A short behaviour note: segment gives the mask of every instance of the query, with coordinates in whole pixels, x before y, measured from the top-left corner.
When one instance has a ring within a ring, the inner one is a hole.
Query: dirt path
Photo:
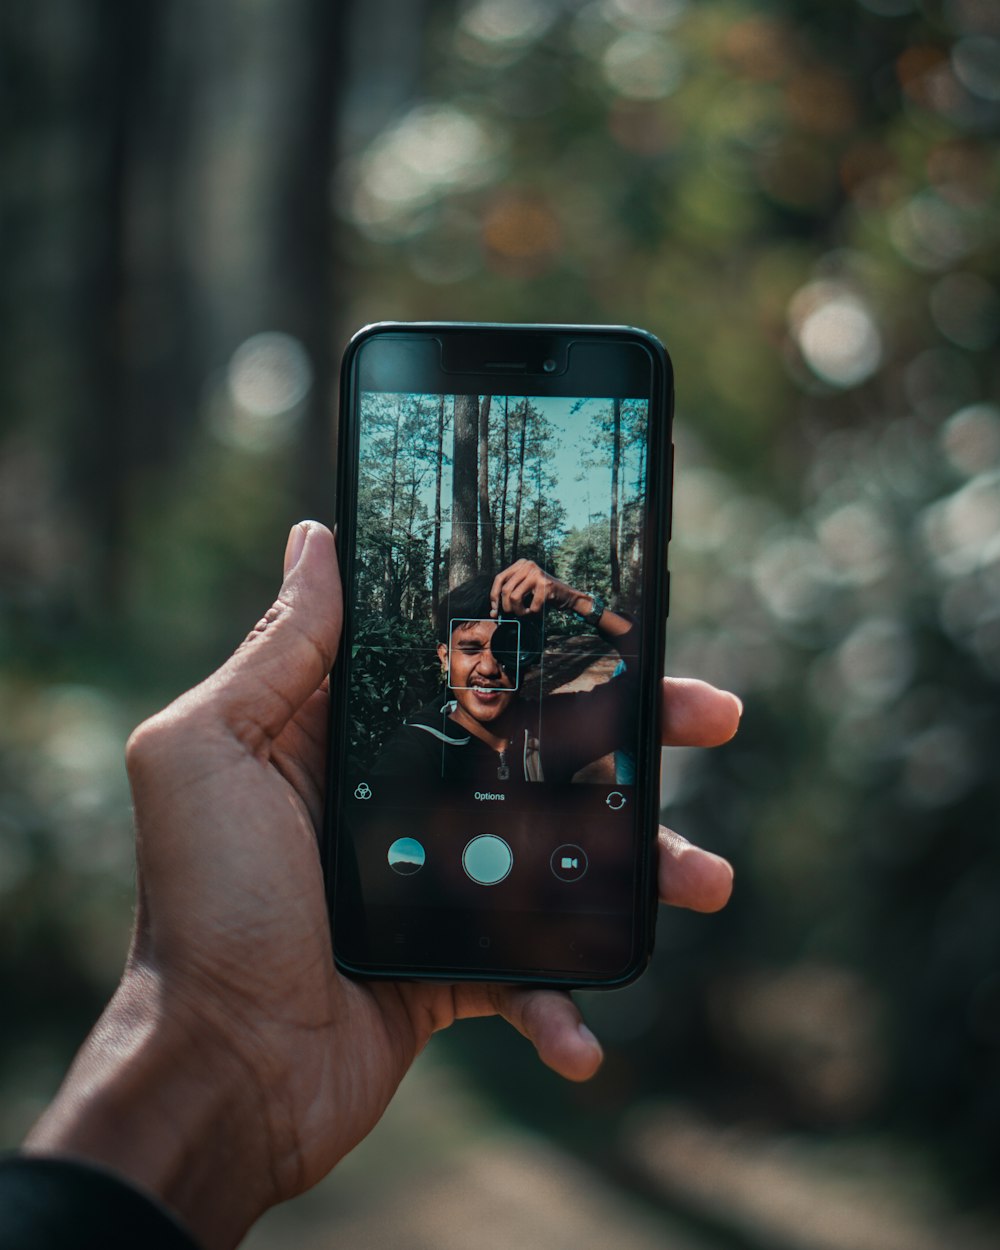
[[[269,1213],[244,1242],[245,1250],[388,1250],[611,1250],[718,1250],[716,1243],[695,1238],[666,1217],[661,1217],[619,1192],[609,1182],[549,1142],[501,1119],[469,1089],[461,1075],[425,1055],[408,1077],[390,1109],[370,1137],[325,1182],[301,1198]]]

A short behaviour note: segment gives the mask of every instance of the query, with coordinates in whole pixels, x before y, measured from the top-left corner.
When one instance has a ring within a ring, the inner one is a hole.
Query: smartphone
[[[655,835],[659,801],[660,717],[672,472],[672,369],[662,344],[643,330],[611,326],[382,323],[361,329],[346,350],[342,369],[337,502],[338,546],[345,592],[344,632],[331,683],[328,797],[323,850],[336,960],[343,972],[362,977],[481,980],[592,987],[621,985],[639,975],[651,955],[656,909]]]

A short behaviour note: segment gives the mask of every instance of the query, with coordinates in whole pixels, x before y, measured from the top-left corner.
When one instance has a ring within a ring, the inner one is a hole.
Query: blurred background
[[[0,1146],[13,1146],[45,1102],[116,979],[127,942],[133,866],[122,745],[132,725],[222,660],[273,599],[288,524],[331,514],[336,371],[345,339],[364,322],[391,318],[623,322],[649,327],[667,343],[676,367],[678,461],[668,668],[736,689],[747,704],[739,739],[716,752],[668,751],[663,782],[669,822],[736,864],[734,903],[715,918],[663,912],[652,971],[629,990],[585,997],[584,1010],[609,1051],[603,1072],[586,1087],[562,1085],[509,1029],[471,1021],[431,1045],[373,1138],[315,1193],[264,1220],[250,1246],[536,1246],[773,1250],[980,1250],[1000,1240],[995,1182],[1000,1155],[1000,202],[1000,8],[990,0],[318,0],[8,1],[0,18],[3,244],[0,346]]]

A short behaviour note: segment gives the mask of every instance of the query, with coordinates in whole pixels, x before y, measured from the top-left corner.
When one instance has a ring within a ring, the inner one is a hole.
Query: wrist
[[[562,599],[561,605],[565,610],[570,611],[579,616],[585,616],[591,609],[590,594],[566,585]]]
[[[183,1011],[166,1002],[156,974],[132,968],[80,1051],[58,1095],[25,1141],[26,1154],[78,1158],[106,1168],[165,1203],[209,1250],[235,1246],[262,1211],[276,1200],[268,1164],[266,1126],[255,1102],[254,1087],[235,1060]]]
[[[579,592],[573,591],[574,597],[572,601],[571,610],[585,621],[596,626],[600,618],[606,609],[606,605],[603,600],[598,594],[591,592]]]

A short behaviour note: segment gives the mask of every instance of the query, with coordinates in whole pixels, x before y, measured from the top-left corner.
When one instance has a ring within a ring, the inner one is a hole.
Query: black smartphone
[[[610,326],[382,323],[360,330],[346,350],[342,373],[337,505],[338,543],[345,594],[344,633],[331,681],[331,755],[323,849],[336,961],[355,976],[513,981],[565,986],[619,986],[641,973],[651,953],[655,918],[655,841],[659,796],[661,677],[669,585],[667,567],[672,471],[672,370],[662,344],[646,331]]]

